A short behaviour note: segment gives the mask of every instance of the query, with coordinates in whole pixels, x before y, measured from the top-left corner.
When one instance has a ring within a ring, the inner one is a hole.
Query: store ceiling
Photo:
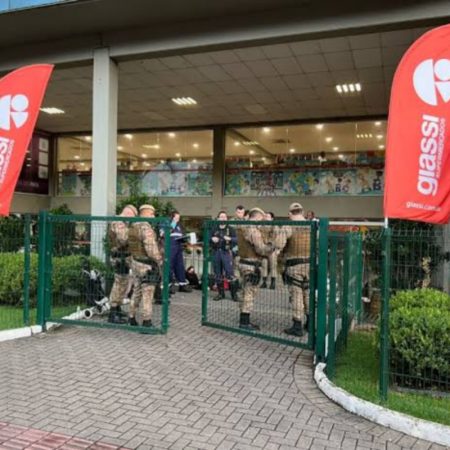
[[[426,30],[421,28],[255,47],[123,62],[119,63],[119,109],[118,124],[120,129],[165,128],[234,123],[247,123],[383,115],[387,114],[390,87],[395,69],[401,57],[414,40]],[[38,122],[39,129],[55,132],[90,131],[92,119],[92,66],[55,69],[43,105],[61,108],[66,113],[55,117],[41,112]],[[361,82],[362,93],[343,96],[337,93],[335,84]],[[193,97],[198,104],[190,107],[179,107],[170,100],[174,97]]]

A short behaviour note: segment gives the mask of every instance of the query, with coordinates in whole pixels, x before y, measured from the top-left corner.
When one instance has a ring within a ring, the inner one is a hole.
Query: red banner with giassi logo
[[[444,224],[450,220],[450,57],[450,24],[428,31],[410,47],[403,57],[396,71],[392,87],[388,124],[384,203],[384,217],[397,218]]]
[[[48,82],[54,66],[42,64],[24,67],[10,73],[0,80],[0,215],[8,215],[13,194],[23,163],[27,148],[29,144]]]

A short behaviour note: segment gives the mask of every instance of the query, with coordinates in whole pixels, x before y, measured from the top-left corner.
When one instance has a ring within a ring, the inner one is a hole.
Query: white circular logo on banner
[[[29,101],[27,97],[21,93],[17,95],[7,95],[0,98],[0,129],[7,130],[7,131],[11,129],[11,121],[13,122],[16,128],[20,128],[24,125],[28,118],[28,114],[27,110],[29,105]]]
[[[419,64],[416,68],[413,75],[413,82],[415,90],[420,99],[426,103],[433,106],[437,106],[440,100],[439,99],[446,103],[450,100],[450,59],[441,59],[433,63],[433,59],[428,59]]]

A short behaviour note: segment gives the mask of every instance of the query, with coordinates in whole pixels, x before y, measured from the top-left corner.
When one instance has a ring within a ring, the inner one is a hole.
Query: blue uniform
[[[171,259],[170,261],[171,275],[173,278],[173,275],[180,285],[184,285],[187,284],[185,274],[185,270],[183,258],[183,234],[181,226],[179,223],[172,223],[171,227],[172,227],[170,235],[171,249]]]
[[[223,229],[219,226],[212,230],[211,238],[216,237],[220,239],[217,243],[211,240],[211,247],[213,251],[213,260],[215,279],[217,284],[222,283],[224,278],[225,278],[231,281],[234,277],[233,260],[232,248],[236,246],[237,240],[236,231],[227,224]],[[225,239],[226,235],[230,240]]]

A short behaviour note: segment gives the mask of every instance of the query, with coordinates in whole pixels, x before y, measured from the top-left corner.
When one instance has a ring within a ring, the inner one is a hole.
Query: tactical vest
[[[244,231],[241,226],[237,231],[237,238],[239,253],[239,257],[242,259],[260,259],[261,257],[255,250],[253,246],[244,238]]]
[[[130,252],[133,257],[138,257],[143,258],[147,257],[143,242],[140,238],[140,225],[137,223],[133,223],[130,227],[128,235],[128,247]]]
[[[310,255],[310,228],[306,226],[302,226],[298,227],[293,227],[293,232],[292,236],[288,240],[284,252],[286,259],[295,258],[308,258]]]
[[[128,250],[128,244],[122,245],[120,244],[116,234],[113,230],[110,224],[109,226],[108,233],[109,241],[111,246],[111,250],[114,251],[127,252]]]

